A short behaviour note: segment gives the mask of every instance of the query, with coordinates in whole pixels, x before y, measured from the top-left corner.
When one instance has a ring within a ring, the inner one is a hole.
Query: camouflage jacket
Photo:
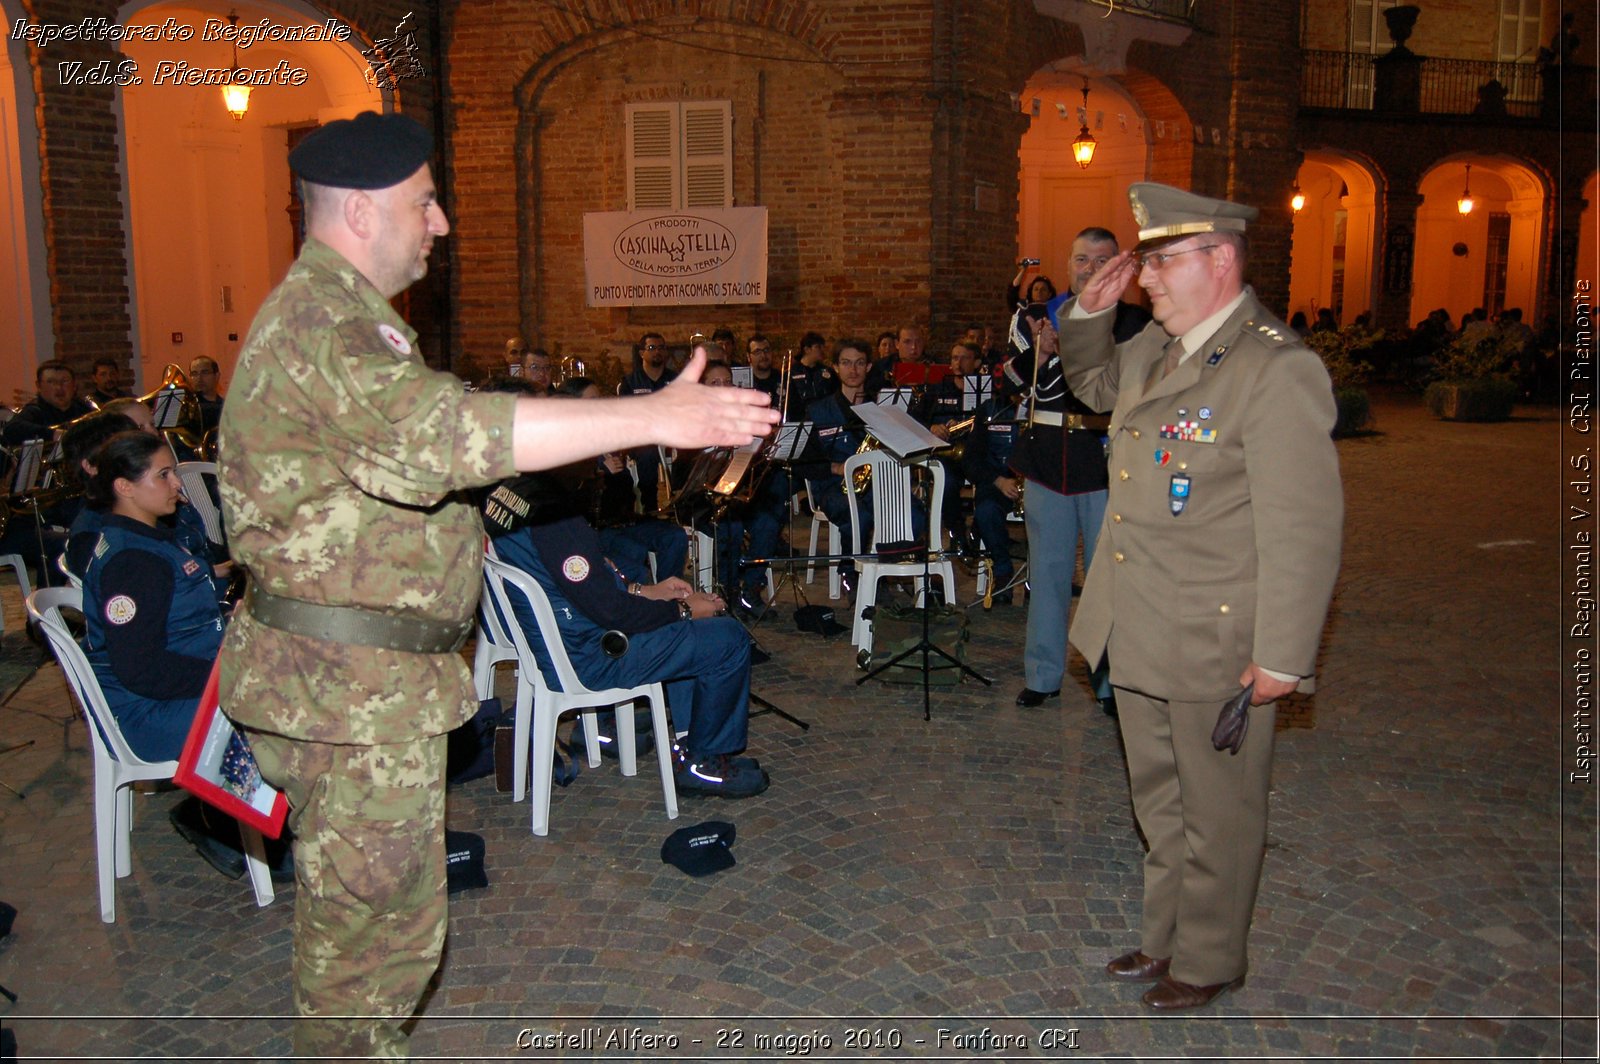
[[[309,238],[299,258],[260,309],[244,346],[221,422],[219,479],[226,525],[235,560],[269,593],[319,604],[357,607],[432,620],[457,621],[471,616],[481,592],[482,529],[477,511],[458,491],[512,475],[513,395],[467,393],[458,378],[427,368],[413,347],[417,335],[358,271],[333,250]],[[446,732],[468,716],[475,706],[467,666],[458,654],[416,654],[311,639],[261,625],[241,606],[222,650],[221,702],[229,716],[246,725],[300,739],[359,744],[399,742]]]

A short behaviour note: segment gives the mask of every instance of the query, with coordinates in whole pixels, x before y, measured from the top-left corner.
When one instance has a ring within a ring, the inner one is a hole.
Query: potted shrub
[[[1304,343],[1321,357],[1332,381],[1337,410],[1337,419],[1333,434],[1337,437],[1347,436],[1365,427],[1370,419],[1370,400],[1364,386],[1370,369],[1367,363],[1354,356],[1370,349],[1383,337],[1383,330],[1374,331],[1355,323],[1339,329],[1313,332],[1304,338]]]
[[[1518,389],[1509,371],[1520,349],[1521,340],[1504,329],[1495,329],[1477,335],[1464,331],[1439,352],[1432,383],[1426,389],[1424,399],[1429,411],[1441,419],[1467,421],[1498,421],[1510,418]]]

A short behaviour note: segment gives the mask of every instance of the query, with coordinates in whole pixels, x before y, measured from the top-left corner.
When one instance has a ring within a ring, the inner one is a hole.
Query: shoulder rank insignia
[[[1268,322],[1246,321],[1244,328],[1254,332],[1262,339],[1276,345],[1280,345],[1288,343],[1290,339],[1273,324]]]
[[[1229,348],[1225,345],[1218,345],[1207,358],[1205,365],[1213,367],[1219,364],[1227,354]]]

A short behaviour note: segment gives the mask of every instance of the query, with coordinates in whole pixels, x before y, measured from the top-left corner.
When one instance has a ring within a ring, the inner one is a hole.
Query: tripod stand
[[[925,720],[931,720],[931,657],[936,656],[987,686],[992,686],[992,681],[931,641],[929,613],[930,608],[932,550],[924,549],[922,553],[923,572],[920,610],[922,626],[922,633],[920,641],[858,678],[856,684],[860,686],[915,655],[921,655],[920,668]]]

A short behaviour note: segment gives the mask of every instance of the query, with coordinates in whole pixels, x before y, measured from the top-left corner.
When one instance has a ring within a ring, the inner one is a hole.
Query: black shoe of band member
[[[733,799],[752,797],[765,791],[770,783],[769,775],[762,769],[739,764],[731,756],[724,754],[691,760],[688,764],[678,769],[675,779],[679,794],[723,797]]]
[[[1058,697],[1060,693],[1059,689],[1047,692],[1043,692],[1025,687],[1016,698],[1016,705],[1027,708],[1035,708],[1041,705],[1047,700]]]
[[[194,847],[203,859],[225,877],[236,880],[242,877],[246,868],[236,821],[219,812],[209,811],[198,798],[190,797],[175,805],[169,815],[170,821],[177,832]]]

